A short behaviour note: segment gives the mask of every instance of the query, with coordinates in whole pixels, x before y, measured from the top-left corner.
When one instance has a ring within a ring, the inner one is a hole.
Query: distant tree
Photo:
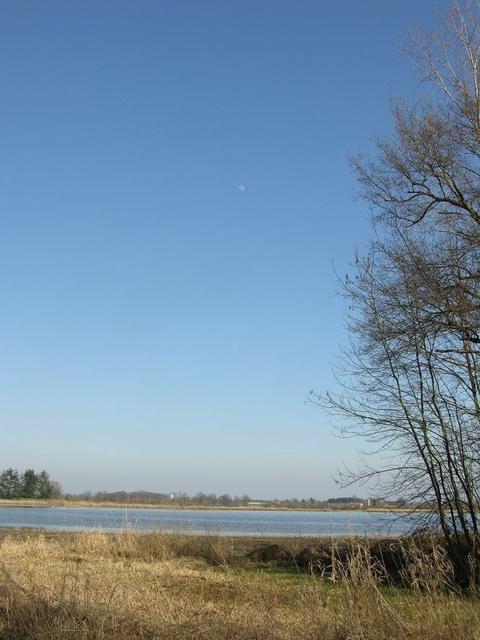
[[[50,480],[51,489],[51,493],[50,497],[53,498],[58,499],[62,497],[63,493],[61,485],[58,481],[52,480]]]
[[[0,474],[0,497],[3,499],[13,499],[21,497],[21,486],[20,477],[17,469],[12,468],[8,468]]]
[[[21,483],[21,497],[26,498],[36,498],[37,479],[37,475],[33,469],[28,469],[22,474]]]
[[[38,475],[36,479],[35,497],[42,499],[47,499],[52,497],[54,489],[48,473],[46,471],[42,470]]]

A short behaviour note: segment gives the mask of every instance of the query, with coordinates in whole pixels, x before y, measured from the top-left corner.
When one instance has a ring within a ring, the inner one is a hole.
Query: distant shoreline
[[[24,499],[6,500],[2,499],[0,503],[0,508],[10,507],[25,508],[50,508],[54,507],[71,508],[90,508],[107,509],[111,508],[130,509],[151,509],[163,510],[170,509],[182,511],[261,511],[284,512],[323,512],[327,513],[344,512],[385,513],[409,513],[413,509],[384,507],[354,509],[350,508],[312,508],[300,507],[296,508],[254,505],[223,506],[217,505],[195,505],[127,503],[105,502],[73,501],[55,499],[49,500]]]

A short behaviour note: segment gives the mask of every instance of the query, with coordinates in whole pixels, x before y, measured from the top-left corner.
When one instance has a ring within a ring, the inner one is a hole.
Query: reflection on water
[[[193,533],[219,533],[227,535],[304,536],[387,535],[398,535],[406,533],[419,523],[418,516],[411,516],[395,513],[370,513],[358,511],[325,512],[275,511],[199,510],[102,508],[63,508],[57,507],[41,508],[5,507],[0,509],[0,527],[36,527],[54,530],[90,530],[119,531],[129,529],[148,531],[183,531]]]

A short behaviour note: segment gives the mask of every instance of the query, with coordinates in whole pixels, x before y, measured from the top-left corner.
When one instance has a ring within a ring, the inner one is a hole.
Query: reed
[[[373,559],[367,541],[351,541],[348,555],[336,553],[335,542],[331,547],[331,567],[323,576],[313,568],[301,570],[292,564],[285,569],[253,561],[248,549],[259,541],[228,538],[217,535],[199,536],[180,534],[144,534],[133,531],[113,535],[97,532],[48,533],[36,531],[11,531],[0,535],[0,638],[6,640],[67,640],[71,638],[86,640],[176,639],[339,640],[397,640],[408,638],[431,640],[479,640],[480,604],[476,597],[461,595],[444,580],[448,569],[441,551],[427,559],[419,546],[414,551],[406,548],[409,576],[413,576],[411,588],[388,585],[386,567],[376,555]],[[284,543],[294,557],[305,541],[291,540]]]

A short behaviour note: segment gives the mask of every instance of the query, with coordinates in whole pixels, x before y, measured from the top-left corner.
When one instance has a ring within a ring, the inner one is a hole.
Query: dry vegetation
[[[260,510],[283,511],[293,510],[298,511],[322,511],[327,509],[316,509],[294,508],[264,505],[231,505],[227,506],[206,504],[157,503],[129,502],[92,501],[82,500],[73,500],[61,498],[57,499],[23,499],[0,499],[0,507],[21,507],[25,508],[42,507],[91,508],[109,508],[148,509],[156,509],[160,510],[165,509],[190,510],[225,510],[256,511]],[[378,509],[370,509],[370,511],[390,511],[398,509],[384,508]]]
[[[167,503],[119,502],[76,500],[62,498],[54,499],[23,499],[0,499],[0,507],[20,507],[24,508],[43,507],[86,508],[106,508],[153,509],[202,510],[271,511],[352,511],[351,504],[344,508],[337,506],[333,507],[329,506],[309,508],[298,506],[293,507],[284,505],[224,505]],[[401,507],[390,505],[383,507],[374,507],[357,509],[366,512],[376,512],[383,513],[388,512],[407,513],[411,512],[411,507]]]
[[[420,638],[438,640],[455,638],[465,640],[480,638],[480,605],[475,598],[467,598],[441,589],[444,556],[430,558],[428,564],[420,556],[410,569],[414,587],[410,589],[381,585],[379,568],[368,561],[365,546],[353,542],[349,565],[339,566],[328,578],[306,571],[261,566],[244,557],[253,540],[237,540],[225,537],[126,533],[115,535],[85,532],[48,534],[36,531],[13,531],[1,533],[0,638],[10,640],[79,638],[86,640],[141,638],[146,639],[313,639],[331,640]],[[294,554],[304,542],[292,540],[285,546]]]

